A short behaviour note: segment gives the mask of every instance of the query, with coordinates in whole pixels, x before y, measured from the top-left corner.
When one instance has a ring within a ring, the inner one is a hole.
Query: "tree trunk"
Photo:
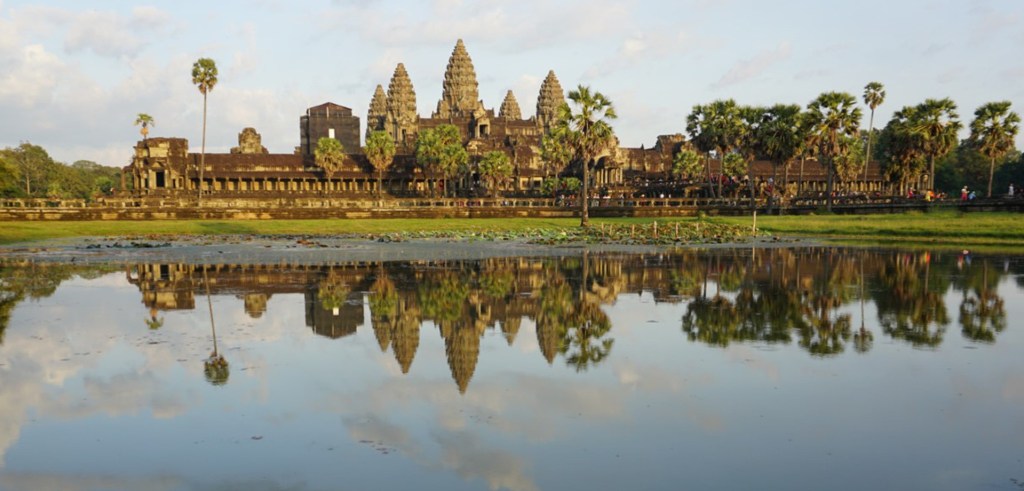
[[[871,160],[871,146],[873,134],[873,123],[874,109],[872,109],[870,114],[869,123],[869,131],[867,143],[866,148],[866,155],[865,155],[863,180],[865,186],[867,185],[868,175],[868,166]]]
[[[706,168],[707,178],[709,188],[708,189],[708,193],[714,195],[714,183],[712,178],[710,152],[706,152],[705,155]]]
[[[203,121],[202,136],[201,157],[199,169],[199,176],[197,200],[197,204],[201,205],[203,182],[203,177],[205,166],[205,147],[206,139],[207,117],[207,94],[205,91],[204,94]]]
[[[991,156],[990,161],[990,171],[988,180],[987,193],[987,197],[991,198],[992,196],[993,179],[994,173],[994,168],[995,158]]]
[[[798,182],[798,186],[797,195],[801,195],[803,191],[804,181],[804,172],[805,156],[801,156],[800,160],[800,164]]]
[[[834,174],[835,174],[831,160],[835,157],[829,157],[829,163],[827,167],[827,178],[826,201],[826,210],[831,212],[832,210],[833,199],[834,181]]]
[[[583,168],[583,178],[581,188],[581,227],[589,227],[589,201],[588,196],[589,182],[589,166],[586,159],[582,162]]]
[[[929,189],[935,189],[935,160],[934,155],[929,157],[929,176],[928,185]]]

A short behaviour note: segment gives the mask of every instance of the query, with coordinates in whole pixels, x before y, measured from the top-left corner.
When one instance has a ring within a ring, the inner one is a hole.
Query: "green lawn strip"
[[[873,215],[780,216],[758,216],[758,229],[776,235],[885,241],[916,240],[940,241],[953,240],[981,243],[1002,244],[1024,243],[1024,215],[1012,213],[993,212],[963,213],[941,211],[943,212]],[[751,217],[714,217],[714,221],[739,225],[751,223]]]
[[[0,244],[6,244],[69,237],[109,237],[138,235],[155,236],[248,234],[263,235],[323,235],[408,233],[412,232],[455,233],[496,232],[520,232],[532,229],[559,229],[578,225],[578,219],[543,219],[512,218],[508,219],[333,219],[311,220],[241,220],[233,221],[211,220],[109,221],[17,222],[0,222]]]

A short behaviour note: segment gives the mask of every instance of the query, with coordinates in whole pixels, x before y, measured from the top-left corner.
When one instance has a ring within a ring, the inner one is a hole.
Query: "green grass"
[[[1024,246],[1024,214],[999,212],[964,213],[953,211],[939,211],[930,213],[913,212],[902,214],[793,216],[759,216],[757,224],[760,230],[776,235],[813,237],[823,239],[878,243],[915,243],[956,247],[963,245],[995,245]],[[752,219],[748,217],[715,217],[714,221],[732,224],[750,224]]]
[[[92,236],[104,237],[138,235],[156,236],[187,235],[257,234],[272,235],[296,234],[305,235],[360,234],[377,234],[401,232],[443,232],[522,231],[530,229],[557,229],[578,225],[579,219],[510,219],[375,219],[371,220],[339,219],[307,220],[181,220],[135,221],[0,222],[0,244],[7,244],[57,238]]]
[[[553,230],[576,227],[579,219],[502,218],[498,219],[385,219],[263,220],[234,220],[87,221],[79,222],[0,222],[0,245],[64,237],[98,236],[102,237],[144,235],[148,236],[246,234],[280,235],[284,234],[319,235],[346,234],[372,234],[428,232],[522,232],[532,230]],[[1024,214],[985,212],[962,214],[951,210],[927,213],[914,212],[903,214],[792,216],[758,216],[758,229],[775,235],[812,237],[822,239],[838,239],[863,243],[889,243],[961,246],[972,245],[1024,246]],[[655,218],[592,218],[592,224],[649,224]],[[751,217],[708,217],[709,222],[746,226],[751,226]],[[658,222],[667,226],[677,222],[684,224],[694,223],[695,218],[657,218]]]

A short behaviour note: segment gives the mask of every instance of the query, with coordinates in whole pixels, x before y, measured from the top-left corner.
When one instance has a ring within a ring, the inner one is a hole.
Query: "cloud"
[[[716,82],[712,84],[712,88],[718,89],[734,85],[751,79],[763,73],[773,65],[788,58],[791,52],[791,48],[789,42],[783,42],[774,49],[762,51],[752,58],[738,62],[724,75]]]
[[[450,46],[457,37],[505,47],[509,52],[550,47],[554,43],[575,43],[604,39],[608,32],[615,32],[632,23],[632,13],[627,5],[606,5],[596,8],[584,0],[552,3],[545,0],[526,0],[518,2],[512,7],[505,3],[438,0],[427,10],[410,9],[407,4],[395,2],[355,2],[318,14],[315,19],[325,36],[337,33],[356,34],[357,38],[384,47],[435,45]]]
[[[697,40],[682,29],[673,34],[658,31],[642,32],[629,37],[623,40],[617,52],[612,56],[598,63],[585,72],[584,77],[589,79],[601,77],[620,71],[628,69],[638,64],[647,63],[671,56],[677,56],[691,52],[698,44]]]
[[[0,108],[6,106],[18,108],[27,108],[46,101],[51,98],[66,67],[64,63],[55,55],[46,50],[42,45],[34,44],[23,47],[20,51],[11,61],[0,66],[0,101]]]

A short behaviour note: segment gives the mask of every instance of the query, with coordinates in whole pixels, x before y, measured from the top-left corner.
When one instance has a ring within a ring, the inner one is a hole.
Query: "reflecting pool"
[[[604,489],[1022,489],[1024,476],[1024,256],[829,247],[788,248],[693,250],[654,254],[595,253],[469,260],[280,264],[143,264],[92,266],[0,261],[0,489],[123,490],[244,489],[248,490],[427,489],[589,490]]]

